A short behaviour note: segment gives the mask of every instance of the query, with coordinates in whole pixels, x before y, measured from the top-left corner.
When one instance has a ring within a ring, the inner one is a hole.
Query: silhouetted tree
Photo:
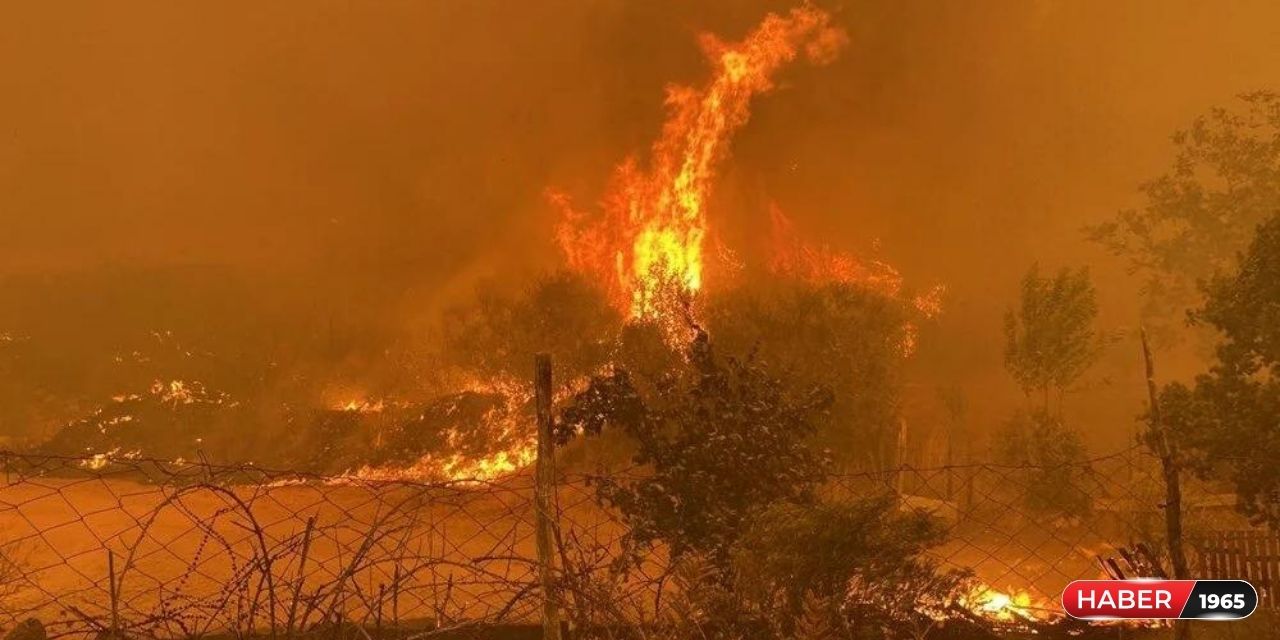
[[[1230,268],[1235,255],[1247,245],[1255,227],[1271,214],[1280,198],[1280,96],[1266,91],[1240,95],[1239,109],[1215,108],[1172,136],[1176,151],[1171,171],[1140,186],[1147,199],[1144,207],[1120,212],[1114,220],[1088,229],[1089,236],[1116,254],[1128,259],[1132,267],[1145,275],[1146,316],[1158,323],[1170,318],[1181,318],[1186,310],[1199,304],[1198,283]],[[1160,335],[1167,340],[1173,336],[1166,326]]]
[[[475,299],[447,309],[442,329],[446,360],[451,363],[485,375],[522,379],[527,376],[533,355],[538,352],[555,353],[557,370],[564,381],[592,373],[608,360],[613,341],[622,324],[622,318],[608,303],[599,289],[579,276],[563,272],[542,278],[518,293],[512,294],[491,286],[478,289]]]
[[[1004,327],[1006,339],[1004,356],[1006,368],[1028,396],[1038,392],[1043,398],[1043,410],[1048,412],[1050,405],[1050,390],[1056,388],[1061,394],[1084,373],[1097,357],[1101,342],[1093,327],[1097,314],[1095,292],[1086,269],[1074,271],[1063,269],[1052,277],[1041,276],[1038,267],[1034,264],[1023,279],[1018,309],[1006,312]]]
[[[1229,275],[1217,276],[1204,287],[1207,302],[1193,317],[1217,329],[1222,336],[1213,365],[1190,386],[1174,383],[1163,388],[1159,399],[1164,421],[1179,443],[1183,461],[1205,477],[1222,477],[1234,483],[1242,512],[1255,519],[1280,527],[1280,432],[1280,214],[1262,224],[1247,251],[1239,258],[1239,268]]]
[[[813,388],[797,393],[751,359],[718,358],[702,332],[688,350],[688,361],[655,380],[643,380],[621,368],[595,378],[563,411],[557,426],[562,443],[579,434],[598,434],[607,429],[620,429],[635,442],[634,462],[646,469],[645,475],[630,480],[607,476],[596,480],[599,499],[619,510],[629,527],[628,541],[636,548],[661,541],[676,558],[692,551],[704,555],[720,569],[727,569],[733,543],[743,534],[749,515],[777,502],[810,502],[813,488],[823,477],[823,460],[805,444],[830,402],[830,393]]]
[[[753,353],[758,361],[768,364],[775,372],[799,383],[826,387],[832,391],[833,402],[828,419],[818,426],[817,445],[831,450],[839,463],[868,462],[887,455],[895,446],[905,354],[910,345],[912,317],[902,301],[853,285],[836,283],[817,285],[800,282],[779,282],[754,285],[717,296],[706,305],[709,329],[719,345],[737,353]]]
[[[1058,417],[1042,410],[1015,414],[996,435],[995,457],[1002,464],[1012,467],[1008,472],[1021,492],[1023,502],[1028,509],[1038,514],[1062,516],[1077,516],[1088,511],[1091,502],[1082,464],[1086,458],[1086,449],[1079,434],[1065,425]]]

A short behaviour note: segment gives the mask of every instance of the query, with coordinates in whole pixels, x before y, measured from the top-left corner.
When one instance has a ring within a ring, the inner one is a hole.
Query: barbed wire
[[[488,480],[370,479],[236,465],[135,458],[79,457],[0,452],[0,585],[0,628],[35,616],[57,637],[109,632],[150,637],[188,637],[216,632],[285,634],[344,625],[454,630],[534,620],[541,602],[534,537],[533,476],[525,472]],[[970,463],[837,474],[822,489],[831,499],[895,493],[901,507],[932,514],[945,527],[945,542],[929,552],[941,566],[968,572],[993,589],[1027,594],[1035,607],[1048,608],[1069,580],[1101,576],[1100,557],[1123,545],[1146,541],[1158,548],[1161,486],[1156,461],[1136,447],[1083,461],[1056,465]],[[659,618],[671,568],[658,548],[626,572],[616,571],[627,529],[617,514],[599,504],[594,483],[600,474],[562,473],[556,485],[556,514],[561,582],[572,587],[576,607],[642,623]],[[639,476],[644,470],[630,467],[612,477]]]

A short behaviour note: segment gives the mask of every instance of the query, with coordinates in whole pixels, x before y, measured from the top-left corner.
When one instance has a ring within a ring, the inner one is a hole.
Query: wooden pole
[[[945,470],[945,500],[954,504],[955,498],[954,483],[955,463],[954,454],[955,428],[954,420],[948,420],[945,435],[945,459],[944,464]]]
[[[115,567],[115,557],[113,552],[108,549],[108,566],[110,610],[111,621],[110,624],[110,635],[113,640],[117,640],[121,637],[120,633],[118,584]]]
[[[899,416],[897,423],[897,430],[895,440],[894,453],[896,472],[895,490],[900,498],[905,492],[906,486],[906,455],[907,427],[905,418]]]
[[[1140,333],[1143,351],[1150,410],[1150,432],[1152,444],[1161,462],[1166,492],[1164,508],[1166,519],[1167,541],[1174,579],[1183,580],[1190,578],[1183,542],[1181,503],[1182,499],[1176,443],[1169,438],[1163,424],[1160,408],[1152,354],[1145,329],[1141,328]],[[1174,640],[1185,640],[1191,637],[1188,621],[1181,620],[1174,623]]]
[[[552,410],[552,372],[550,355],[543,353],[535,355],[534,378],[538,443],[535,476],[535,539],[539,565],[539,576],[544,598],[543,607],[543,640],[561,640],[558,594],[555,584],[552,521],[552,509],[554,486],[554,450]]]

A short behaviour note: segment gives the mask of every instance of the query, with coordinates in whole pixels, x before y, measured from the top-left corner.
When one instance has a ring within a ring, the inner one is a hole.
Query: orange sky
[[[554,184],[589,202],[621,156],[645,149],[658,129],[664,83],[699,81],[703,68],[694,35],[704,30],[735,38],[782,2],[572,1],[306,1],[181,3],[7,2],[0,12],[0,275],[119,266],[218,265],[257,274],[298,273],[318,284],[365,289],[390,304],[428,305],[482,273],[520,273],[553,266],[552,212],[541,193]],[[1019,276],[1034,258],[1051,266],[1089,264],[1103,277],[1104,320],[1130,324],[1132,287],[1117,264],[1083,241],[1078,227],[1138,202],[1135,185],[1168,167],[1171,131],[1239,92],[1277,86],[1280,52],[1280,5],[1262,1],[1109,0],[823,2],[850,34],[850,44],[834,65],[789,69],[779,90],[758,101],[726,167],[712,224],[743,241],[765,230],[765,204],[776,200],[802,230],[841,248],[866,249],[874,244],[914,282],[947,282],[953,331],[980,333],[969,351],[957,351],[954,376],[980,361],[984,371],[999,372],[998,321]]]

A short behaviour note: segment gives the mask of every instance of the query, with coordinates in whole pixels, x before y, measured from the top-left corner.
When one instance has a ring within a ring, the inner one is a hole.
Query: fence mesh
[[[489,482],[380,481],[267,470],[248,465],[224,466],[139,459],[84,458],[4,454],[0,502],[0,628],[36,616],[55,635],[88,635],[116,628],[129,635],[171,637],[270,630],[283,633],[349,622],[371,627],[416,625],[434,629],[535,621],[541,599],[534,542],[533,477],[528,472]],[[994,589],[1025,593],[1035,606],[1050,609],[1069,580],[1102,576],[1098,559],[1123,545],[1144,541],[1159,549],[1162,488],[1155,461],[1135,449],[1073,465],[1051,468],[976,464],[840,475],[826,489],[833,495],[857,496],[889,491],[898,494],[902,508],[925,510],[946,524],[946,542],[930,552],[945,566],[969,571]],[[620,553],[625,528],[614,513],[598,505],[586,476],[562,474],[556,488],[559,561],[566,580],[603,575]],[[611,584],[596,604],[643,625],[660,614],[667,573],[660,550],[633,572]],[[1075,505],[1070,509],[1044,509],[1045,491],[1055,504]]]

